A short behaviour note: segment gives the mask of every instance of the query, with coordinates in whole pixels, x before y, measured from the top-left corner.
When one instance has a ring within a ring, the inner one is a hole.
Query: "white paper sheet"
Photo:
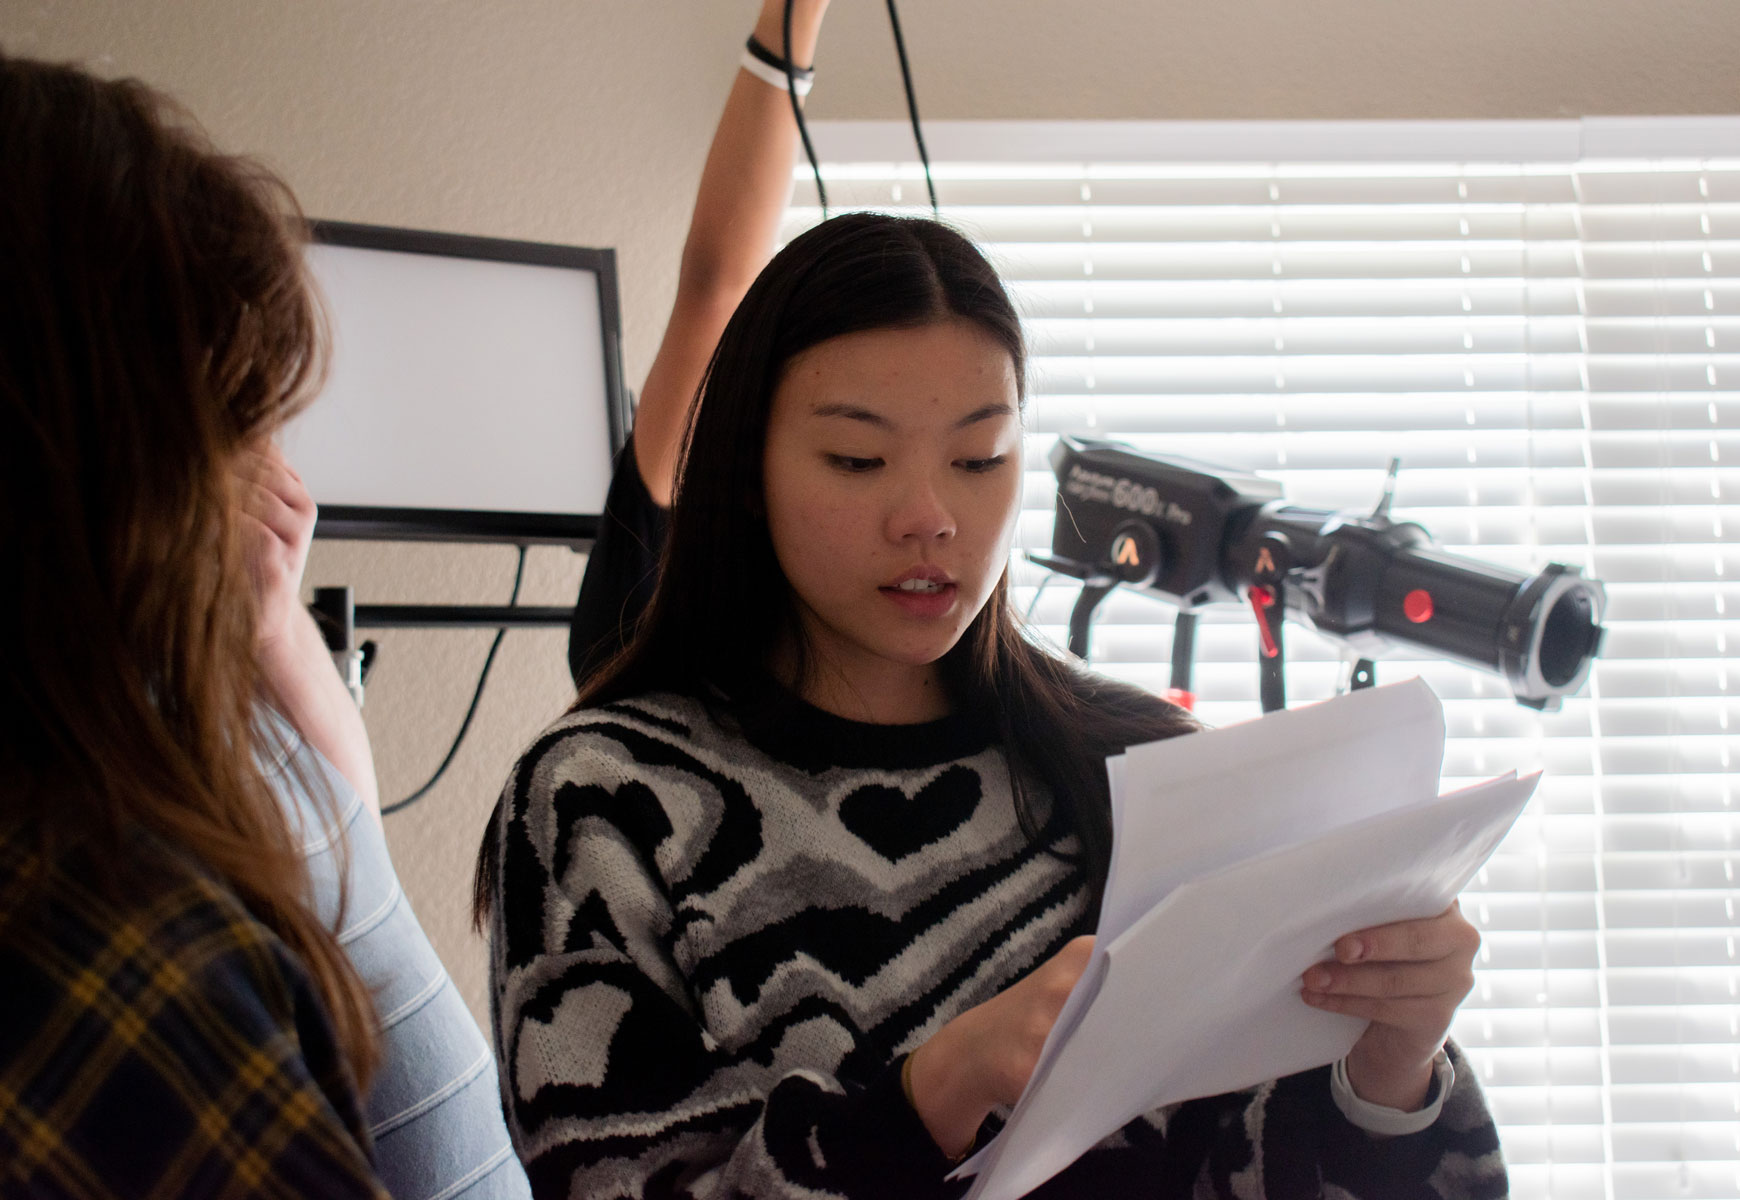
[[[1444,744],[1441,708],[1423,682],[1365,691],[1243,725],[1134,749],[1111,763],[1116,843],[1095,955],[1057,1022],[1026,1092],[1002,1134],[957,1172],[978,1175],[968,1200],[1003,1200],[1024,1195],[1129,1120],[1155,1107],[1241,1088],[1336,1060],[1348,1052],[1366,1023],[1308,1007],[1299,997],[1300,975],[1347,932],[1382,923],[1431,916],[1445,909],[1496,847],[1530,797],[1537,779],[1507,776],[1445,797],[1435,795]]]
[[[1124,826],[1114,844],[1115,889],[1109,885],[1098,928],[1102,937],[1116,937],[1180,883],[1232,863],[1401,805],[1435,800],[1442,768],[1444,737],[1442,706],[1425,682],[1415,679],[1357,692],[1208,732],[1134,747],[1124,756]]]

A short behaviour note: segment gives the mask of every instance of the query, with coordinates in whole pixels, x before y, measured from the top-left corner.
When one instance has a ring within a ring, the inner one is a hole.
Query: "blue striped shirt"
[[[349,783],[285,721],[271,714],[278,754],[265,768],[266,777],[302,835],[318,914],[332,926],[338,918],[339,882],[336,840],[303,784],[309,779],[330,789],[349,850],[346,907],[339,939],[374,998],[382,1029],[382,1062],[365,1105],[380,1177],[396,1200],[519,1200],[530,1195],[524,1171],[514,1154],[503,1119],[497,1073],[490,1048],[423,931],[395,873],[381,828]]]

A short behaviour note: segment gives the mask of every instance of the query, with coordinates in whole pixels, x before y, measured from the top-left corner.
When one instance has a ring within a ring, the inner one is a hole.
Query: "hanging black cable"
[[[389,815],[403,810],[423,798],[442,777],[455,757],[468,731],[476,712],[494,660],[507,631],[505,626],[497,631],[482,667],[476,688],[460,727],[447,753],[428,781],[404,799],[381,808],[382,815]],[[527,547],[523,545],[518,548],[518,560],[511,594],[508,603],[510,607],[516,604],[521,587],[527,554]]]
[[[823,221],[828,220],[828,201],[817,159],[805,122],[796,85],[795,68],[791,54],[794,0],[785,0],[783,16],[783,58],[788,94],[796,124],[804,150],[812,168]]]
[[[896,8],[895,0],[886,0],[887,7],[905,92],[910,119],[918,152],[923,169],[933,215],[940,220],[940,210],[927,152],[923,138],[909,64]]]

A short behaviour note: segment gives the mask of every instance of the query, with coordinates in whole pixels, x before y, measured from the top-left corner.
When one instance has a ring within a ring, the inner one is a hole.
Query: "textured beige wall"
[[[225,147],[261,154],[285,175],[314,216],[618,248],[628,378],[639,385],[668,309],[689,202],[754,0],[0,0],[0,46],[13,53],[83,59],[108,72],[136,74],[179,95]],[[1736,112],[1740,6],[1731,0],[1200,0],[1187,4],[1137,0],[906,0],[903,17],[924,113],[933,118],[1171,118],[1536,117]],[[485,1012],[482,946],[466,930],[465,896],[477,833],[514,754],[569,698],[562,631],[509,634],[469,740],[442,784],[418,808],[388,819],[389,838],[408,892],[474,1011]],[[403,796],[436,766],[460,720],[491,636],[483,631],[385,633],[366,708],[385,798]],[[503,602],[512,579],[510,549],[319,544],[310,561],[310,583],[352,583],[362,602]],[[898,77],[881,3],[833,0],[811,111],[816,117],[883,118],[901,116]],[[583,560],[562,549],[532,551],[523,601],[569,603]]]
[[[1739,107],[1734,67],[1740,44],[1740,12],[1726,0],[1108,0],[905,0],[900,11],[924,116],[955,119],[1482,118],[1730,112]],[[882,5],[871,0],[834,0],[822,49],[827,73],[813,95],[818,116],[903,117],[895,59]],[[836,54],[845,44],[863,52]]]

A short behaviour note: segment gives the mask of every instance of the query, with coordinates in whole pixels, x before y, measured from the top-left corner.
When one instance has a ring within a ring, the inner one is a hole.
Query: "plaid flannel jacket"
[[[384,1197],[371,1165],[356,1092],[311,979],[302,964],[229,890],[164,853],[156,884],[127,891],[120,901],[89,881],[103,878],[103,866],[76,852],[50,864],[25,896],[23,875],[32,864],[22,838],[0,827],[0,1197],[62,1198],[159,1197]]]

